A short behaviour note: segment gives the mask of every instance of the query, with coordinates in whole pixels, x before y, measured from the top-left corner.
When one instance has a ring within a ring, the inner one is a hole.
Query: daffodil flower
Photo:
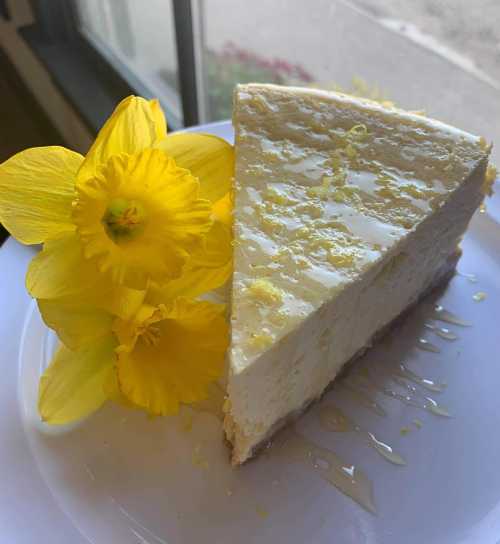
[[[233,148],[224,141],[211,135],[193,134],[166,135],[166,123],[158,102],[131,97],[121,102],[98,135],[86,158],[62,147],[30,148],[0,165],[0,220],[13,236],[25,244],[43,243],[43,249],[30,263],[26,281],[29,292],[36,298],[45,323],[56,331],[62,343],[39,383],[39,411],[45,421],[57,425],[77,420],[97,410],[107,398],[119,399],[158,416],[177,412],[179,404],[190,404],[204,399],[208,386],[221,376],[228,339],[228,327],[222,305],[194,299],[226,282],[232,270],[230,185],[233,172]]]
[[[196,403],[206,398],[209,386],[221,376],[228,342],[228,326],[224,315],[225,305],[179,297],[173,300],[163,298],[158,291],[153,297],[155,303],[135,297],[130,298],[120,317],[91,305],[62,299],[39,301],[39,308],[46,323],[57,331],[66,344],[61,345],[52,362],[41,378],[39,393],[39,411],[43,420],[50,424],[66,424],[80,419],[94,412],[108,399],[125,399],[131,406],[145,410],[152,415],[171,415],[177,412],[180,405]]]
[[[180,287],[201,293],[221,280],[221,262],[229,271],[231,255],[228,230],[217,217],[224,216],[233,168],[233,151],[230,145],[215,136],[183,133],[167,136],[165,119],[157,101],[130,97],[121,102],[101,130],[86,157],[62,147],[33,148],[19,153],[0,165],[0,221],[17,240],[26,244],[44,243],[43,249],[34,259],[29,268],[26,281],[29,292],[35,298],[48,299],[94,293],[100,299],[116,285],[144,291],[151,281],[162,286],[182,278]],[[204,286],[196,281],[203,276]],[[196,277],[190,280],[191,271]]]

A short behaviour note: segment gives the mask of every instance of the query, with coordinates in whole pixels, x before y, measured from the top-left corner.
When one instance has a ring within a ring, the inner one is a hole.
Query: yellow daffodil
[[[157,101],[130,97],[121,102],[102,129],[86,157],[60,147],[27,149],[0,165],[0,220],[15,238],[26,244],[43,243],[43,249],[30,263],[26,281],[29,292],[36,298],[45,323],[56,331],[62,344],[40,380],[39,410],[45,422],[60,424],[77,420],[95,411],[109,397],[160,416],[177,412],[179,405],[203,401],[209,386],[221,375],[228,341],[228,329],[223,306],[195,298],[226,283],[232,270],[230,185],[233,172],[233,148],[223,140],[209,135],[181,133],[167,136],[165,119]]]
[[[0,166],[0,221],[15,238],[25,244],[44,243],[43,251],[34,259],[27,276],[27,286],[32,296],[45,299],[91,291],[106,282],[143,290],[150,280],[163,284],[182,275],[193,254],[202,259],[205,245],[217,246],[206,239],[213,235],[218,239],[221,231],[212,228],[214,218],[213,207],[229,192],[233,166],[233,151],[230,145],[215,136],[183,133],[167,136],[165,119],[157,100],[148,101],[137,97],[129,97],[121,102],[99,133],[86,157],[61,147],[32,148],[19,153]],[[221,259],[230,259],[230,249],[219,245]]]
[[[134,155],[122,154],[111,157],[94,177],[84,182],[77,182],[77,196],[74,202],[73,217],[83,248],[84,255],[89,259],[95,258],[99,272],[111,272],[113,282],[139,288],[145,288],[149,279],[163,283],[169,279],[179,277],[183,266],[191,253],[200,247],[203,237],[211,227],[211,203],[198,198],[199,184],[189,171],[178,167],[173,159],[160,150],[148,149]]]
[[[117,393],[109,383],[115,383],[120,393],[131,405],[145,410],[152,415],[174,415],[181,404],[190,404],[206,399],[209,386],[221,376],[228,342],[228,327],[224,314],[225,306],[181,297],[154,305],[134,299],[119,317],[90,305],[59,300],[39,301],[39,308],[47,324],[58,331],[71,347],[61,346],[41,379],[39,393],[39,411],[44,421],[53,424],[65,424],[85,417],[101,406],[107,398],[115,398]]]
[[[155,415],[167,415],[177,413],[180,403],[190,404],[203,400],[207,395],[208,386],[221,376],[228,342],[228,327],[223,314],[225,306],[182,298],[177,298],[170,305],[143,306],[131,322],[116,321],[114,329],[120,344],[117,350],[116,372],[120,391],[135,405],[143,408]]]

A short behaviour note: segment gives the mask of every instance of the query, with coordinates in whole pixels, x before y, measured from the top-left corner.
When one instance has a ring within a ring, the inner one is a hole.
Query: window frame
[[[30,0],[36,22],[19,28],[18,32],[49,72],[54,82],[78,113],[91,132],[95,135],[120,100],[131,94],[152,98],[153,94],[146,84],[109,49],[80,29],[75,0]],[[172,0],[182,119],[174,110],[171,104],[161,99],[162,106],[166,114],[170,131],[198,124],[199,117],[192,4],[190,0]]]

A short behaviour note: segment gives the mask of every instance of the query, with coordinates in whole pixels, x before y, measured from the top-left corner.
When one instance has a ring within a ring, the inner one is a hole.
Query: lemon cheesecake
[[[321,395],[346,363],[364,351],[378,334],[435,285],[449,277],[456,265],[458,242],[488,189],[485,175],[490,149],[482,139],[426,117],[350,96],[325,91],[254,84],[238,86],[235,91],[233,116],[236,155],[234,209],[234,271],[231,300],[231,340],[224,425],[227,438],[233,447],[233,464],[243,463],[283,425]]]

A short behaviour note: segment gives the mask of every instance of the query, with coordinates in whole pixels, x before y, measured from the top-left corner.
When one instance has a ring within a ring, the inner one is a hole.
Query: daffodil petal
[[[214,135],[195,133],[174,133],[155,145],[166,152],[169,156],[173,157],[178,165],[189,170],[200,182],[200,197],[209,200],[214,203],[225,195],[231,188],[231,181],[234,175],[234,149],[228,142]]]
[[[74,295],[92,287],[99,279],[98,272],[95,264],[84,258],[78,236],[74,233],[70,233],[46,242],[41,252],[34,257],[29,266],[26,279],[26,286],[28,291],[33,297],[41,299],[50,299]]]
[[[232,195],[230,191],[220,199],[214,203],[212,208],[212,212],[217,221],[218,221],[229,227],[233,226],[232,225],[232,216],[233,206]]]
[[[119,340],[120,344],[116,352],[132,351],[141,332],[143,330],[157,321],[159,316],[161,318],[165,310],[163,307],[159,308],[149,304],[144,304],[139,309],[135,315],[128,321],[117,319],[113,325],[113,331]]]
[[[187,299],[178,299],[171,305],[164,309],[161,319],[154,324],[158,342],[145,341],[140,337],[132,350],[118,350],[117,373],[121,391],[132,403],[142,407],[155,416],[177,413],[180,404],[191,404],[206,398],[209,385],[218,379],[223,372],[225,352],[228,345],[228,326],[223,316],[224,306],[205,302],[198,302]]]
[[[220,287],[226,283],[231,276],[232,270],[232,263],[229,262],[225,265],[218,268],[206,268],[202,267],[192,268],[187,268],[183,275],[179,279],[169,282],[161,289],[162,297],[174,298],[180,296],[194,298]]]
[[[124,407],[134,409],[139,409],[141,408],[134,404],[121,392],[119,385],[115,364],[110,369],[107,377],[104,383],[104,390],[107,398],[112,401]]]
[[[102,336],[98,330],[100,325],[109,324],[107,330],[111,330],[111,317],[118,317],[124,320],[132,319],[144,302],[146,291],[140,291],[113,284],[108,279],[99,276],[96,283],[91,283],[87,286],[77,285],[75,292],[68,296],[49,299],[38,299],[39,307],[46,324],[57,332],[61,340],[69,347],[73,349],[78,345],[85,342],[88,335],[85,327],[80,332],[77,319],[90,320],[99,317],[95,323],[88,323],[88,326],[94,328],[97,336]],[[76,317],[74,330],[64,331],[65,327],[72,326],[70,313]],[[82,340],[78,342],[79,335],[83,336]],[[66,319],[64,313],[68,314]]]
[[[114,363],[114,353],[115,339],[109,334],[99,342],[73,351],[61,345],[50,365],[44,373],[40,381],[38,405],[40,415],[45,422],[56,425],[71,423],[87,416],[99,408],[107,398],[104,387],[105,381],[109,374],[109,369]]]
[[[72,298],[63,298],[65,299],[45,300],[38,300],[38,306],[43,319],[46,325],[56,331],[60,340],[69,348],[74,350],[91,343],[95,342],[104,336],[109,335],[111,329],[113,317],[107,312],[95,306],[82,303]]]
[[[100,298],[100,300],[96,300],[96,304],[107,311],[111,314],[124,320],[131,319],[134,314],[136,314],[143,303],[146,295],[146,291],[141,291],[124,287],[123,286],[113,285],[110,291]]]
[[[196,297],[221,286],[230,278],[232,271],[232,255],[231,232],[223,223],[215,222],[206,237],[204,246],[193,254],[180,277],[169,282],[158,288],[152,287],[148,294],[148,300],[152,304],[158,304],[163,299],[172,299],[178,297]]]
[[[153,99],[149,101],[151,110],[155,124],[157,139],[159,141],[166,137],[167,131],[167,122],[160,103],[158,99]]]
[[[74,197],[76,174],[83,160],[81,155],[62,147],[52,146],[27,149],[15,155],[0,165],[0,221],[11,234],[19,241],[26,244],[41,243],[50,237],[72,229],[71,216],[71,204]]]
[[[166,137],[166,121],[157,100],[147,100],[133,95],[120,102],[111,116],[101,129],[94,143],[91,147],[78,173],[78,179],[82,181],[94,177],[100,165],[105,163],[111,157],[122,153],[133,154],[138,153],[153,146]]]

